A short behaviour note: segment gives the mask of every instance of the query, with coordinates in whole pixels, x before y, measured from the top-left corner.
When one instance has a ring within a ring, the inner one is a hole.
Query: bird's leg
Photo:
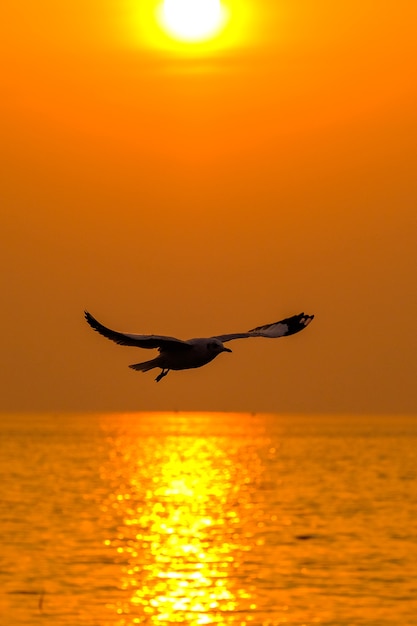
[[[162,369],[160,374],[155,378],[155,381],[158,382],[165,376],[169,373],[169,369]]]

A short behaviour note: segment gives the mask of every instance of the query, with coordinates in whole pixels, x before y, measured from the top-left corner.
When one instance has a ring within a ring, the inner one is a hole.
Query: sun
[[[253,8],[254,0],[140,0],[125,0],[131,8],[131,18],[129,26],[129,44],[134,47],[141,46],[158,51],[167,57],[186,59],[214,58],[224,51],[248,45],[252,38],[252,34],[258,32]]]
[[[226,20],[226,11],[220,0],[164,0],[160,10],[160,19],[162,26],[171,37],[180,41],[193,43],[194,42],[203,42],[213,38],[222,30]]]

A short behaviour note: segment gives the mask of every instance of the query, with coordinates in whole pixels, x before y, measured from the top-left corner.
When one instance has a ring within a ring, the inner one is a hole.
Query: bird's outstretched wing
[[[271,324],[263,325],[242,333],[234,333],[214,336],[223,343],[229,341],[237,339],[255,337],[259,337],[276,338],[294,334],[302,330],[314,319],[314,315],[306,315],[303,313],[287,318]]]
[[[173,337],[153,335],[147,335],[129,334],[116,331],[109,329],[99,322],[87,311],[85,311],[85,318],[89,325],[96,331],[105,337],[120,345],[144,348],[147,349],[157,348],[161,350],[187,350],[193,347],[187,342]]]

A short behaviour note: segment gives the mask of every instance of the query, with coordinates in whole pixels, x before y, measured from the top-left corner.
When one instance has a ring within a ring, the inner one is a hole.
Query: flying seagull
[[[85,318],[89,325],[97,332],[120,345],[150,349],[157,348],[160,354],[154,359],[128,366],[137,371],[146,372],[154,368],[159,368],[162,370],[155,379],[157,383],[172,370],[180,370],[200,367],[210,362],[222,352],[233,352],[229,348],[225,347],[224,343],[237,339],[256,337],[276,338],[294,334],[302,330],[314,319],[314,315],[307,315],[301,313],[274,323],[256,327],[246,332],[218,335],[206,338],[196,338],[185,340],[167,336],[130,334],[112,330],[97,321],[89,312],[85,310]]]

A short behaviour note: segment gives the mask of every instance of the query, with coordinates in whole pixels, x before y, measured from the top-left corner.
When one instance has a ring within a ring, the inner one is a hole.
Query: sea
[[[158,625],[314,626],[417,626],[417,416],[310,415],[175,412],[155,413],[113,413],[2,415],[0,421],[0,624],[6,626],[111,626]]]

